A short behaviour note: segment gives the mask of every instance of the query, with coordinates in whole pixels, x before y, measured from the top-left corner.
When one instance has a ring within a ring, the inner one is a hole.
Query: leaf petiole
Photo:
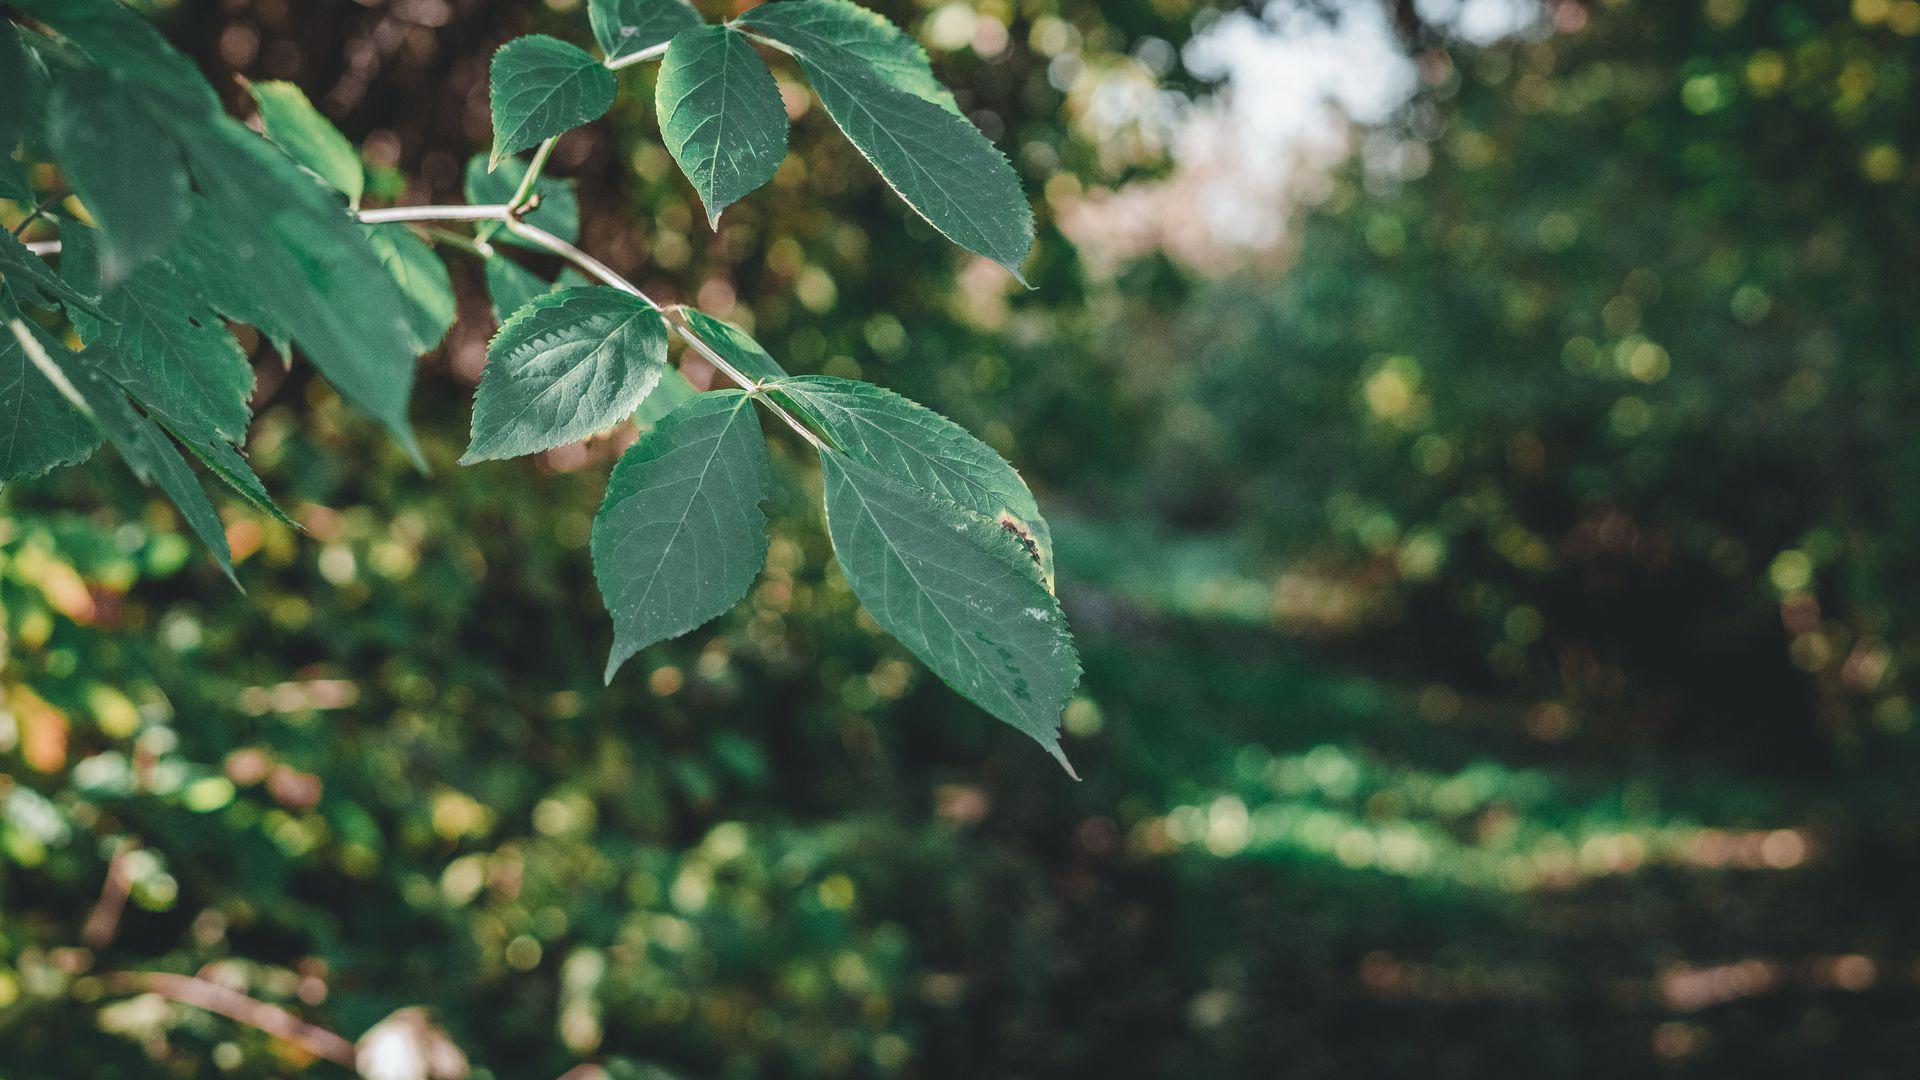
[[[617,71],[628,66],[658,59],[665,53],[668,45],[667,41],[618,58],[605,61],[605,66],[610,70]]]
[[[519,186],[507,205],[509,214],[516,214],[526,208],[533,195],[535,185],[540,177],[560,137],[554,136],[543,141],[537,149]]]

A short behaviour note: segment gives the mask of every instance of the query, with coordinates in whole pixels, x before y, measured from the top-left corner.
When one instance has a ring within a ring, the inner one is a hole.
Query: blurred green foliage
[[[458,468],[474,360],[491,325],[477,265],[451,252],[463,314],[417,409],[429,476],[299,373],[274,381],[249,444],[255,465],[307,532],[226,508],[245,596],[233,592],[135,485],[97,467],[10,489],[0,529],[0,1076],[340,1075],[290,1043],[187,1005],[128,991],[118,972],[197,973],[354,1039],[396,1009],[423,1004],[486,1076],[553,1076],[588,1061],[616,1076],[1486,1075],[1490,1073],[1900,1076],[1910,1072],[1920,940],[1906,903],[1919,864],[1906,681],[1916,658],[1913,320],[1920,3],[1620,2],[1556,6],[1561,29],[1482,47],[1452,42],[1403,116],[1299,214],[1288,267],[1207,280],[1154,256],[1101,279],[1044,223],[1032,294],[978,282],[806,116],[787,167],[710,238],[640,114],[589,130],[559,171],[581,179],[585,243],[658,293],[738,318],[795,370],[873,378],[953,415],[1021,464],[1054,514],[1062,595],[1082,637],[1088,677],[1066,723],[1081,785],[954,696],[858,614],[805,492],[780,487],[769,570],[742,607],[711,628],[643,654],[607,689],[585,544],[611,441],[527,463]],[[488,46],[529,27],[585,40],[581,12],[446,2],[435,25],[353,5],[183,4],[168,28],[215,64],[299,81],[373,152],[383,192],[456,199]],[[1038,190],[1102,189],[1166,167],[1102,154],[1077,124],[1067,70],[1117,70],[1145,37],[1182,43],[1197,13],[1180,4],[1036,3],[971,8],[895,9]],[[101,933],[103,882],[118,874],[129,904]]]

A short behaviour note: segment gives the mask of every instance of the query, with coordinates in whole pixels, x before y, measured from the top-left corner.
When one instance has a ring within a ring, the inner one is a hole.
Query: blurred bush
[[[1533,723],[1545,737],[1708,750],[1722,759],[1794,771],[1911,746],[1907,676],[1920,656],[1913,559],[1919,498],[1908,419],[1920,394],[1920,347],[1903,302],[1916,286],[1918,12],[1899,4],[1861,4],[1834,18],[1793,3],[1558,5],[1563,33],[1428,57],[1425,88],[1395,127],[1366,135],[1367,152],[1310,197],[1286,269],[1203,286],[1171,312],[1146,293],[1111,341],[1137,343],[1125,364],[1170,371],[1174,398],[1147,423],[1146,497],[1156,516],[1174,526],[1238,532],[1259,551],[1284,552],[1298,579],[1337,578],[1374,598],[1334,612],[1332,630],[1396,672],[1535,699]]]

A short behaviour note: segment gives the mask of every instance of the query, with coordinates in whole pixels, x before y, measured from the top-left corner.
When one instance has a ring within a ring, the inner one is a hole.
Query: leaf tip
[[[623,654],[617,644],[610,654],[603,676],[603,685],[610,686],[615,676],[626,661],[634,654],[630,651]]]
[[[210,556],[230,583],[242,596],[246,596],[246,590],[239,580],[231,559],[230,551],[220,550],[226,546],[224,536],[222,536],[220,545],[216,547],[210,541],[208,547]]]
[[[393,435],[410,462],[418,472],[424,475],[430,473],[430,467],[411,427],[403,420],[391,427]]]
[[[1051,755],[1061,766],[1069,777],[1076,782],[1081,782],[1082,778],[1074,768],[1056,739],[1050,742],[1043,744]]]

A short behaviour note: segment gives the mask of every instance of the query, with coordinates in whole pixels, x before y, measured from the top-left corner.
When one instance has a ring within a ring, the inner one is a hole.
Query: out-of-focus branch
[[[56,192],[31,209],[14,229],[13,234],[16,239],[22,236],[33,222],[62,201],[68,196],[66,192]]]
[[[1435,44],[1436,38],[1431,26],[1418,11],[1416,0],[1384,0],[1391,23],[1404,48],[1410,53],[1417,53]]]
[[[81,941],[95,952],[103,949],[111,943],[117,932],[130,891],[131,879],[128,867],[128,858],[138,846],[131,841],[122,841],[109,862],[103,882],[101,893],[81,930]]]
[[[116,993],[155,993],[172,1000],[207,1010],[283,1040],[319,1058],[353,1069],[356,1065],[354,1044],[342,1036],[304,1021],[285,1009],[262,1002],[208,980],[170,973],[146,972],[119,972],[105,976],[107,984]]]

